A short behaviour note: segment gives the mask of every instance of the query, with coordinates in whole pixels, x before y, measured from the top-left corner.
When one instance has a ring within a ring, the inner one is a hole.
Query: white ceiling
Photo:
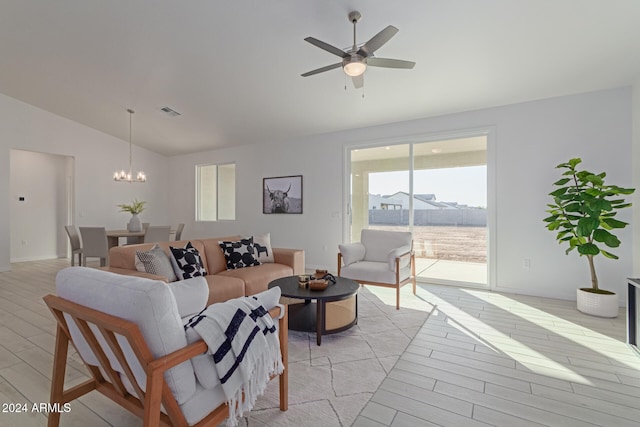
[[[128,141],[128,108],[134,108],[134,143],[167,156],[235,145],[294,139],[306,136],[549,97],[629,85],[640,76],[640,1],[636,0],[350,0],[346,1],[250,0],[223,1],[207,0],[0,0],[0,92]],[[414,70],[369,68],[365,74],[364,90],[355,90],[340,69],[305,78],[299,74],[336,62],[336,57],[302,40],[309,35],[343,49],[352,44],[352,27],[346,16],[353,9],[364,15],[358,26],[358,43],[364,42],[388,25],[394,25],[401,31],[377,52],[376,56],[416,61]],[[167,105],[183,115],[171,118],[159,110]]]

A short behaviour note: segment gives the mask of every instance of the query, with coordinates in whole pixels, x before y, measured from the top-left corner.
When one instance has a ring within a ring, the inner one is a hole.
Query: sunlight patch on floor
[[[478,299],[491,304],[540,328],[547,330],[554,335],[564,338],[618,362],[633,369],[640,369],[640,360],[630,359],[628,355],[628,347],[626,343],[614,339],[595,330],[565,319],[530,305],[521,302],[502,294],[483,292],[466,289],[462,291]],[[594,345],[594,341],[600,341],[599,345]]]
[[[525,367],[531,372],[587,385],[593,385],[588,379],[566,366],[553,360],[544,354],[528,346],[521,341],[514,339],[509,335],[484,322],[436,295],[430,294],[424,298],[430,301],[436,306],[435,314],[440,312],[446,316],[446,322],[460,331],[465,335],[472,338],[480,345],[487,347],[498,353],[507,355],[513,360]]]

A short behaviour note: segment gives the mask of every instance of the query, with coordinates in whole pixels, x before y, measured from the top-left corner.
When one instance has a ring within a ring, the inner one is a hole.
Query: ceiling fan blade
[[[301,74],[302,77],[305,77],[317,74],[337,68],[341,67],[343,63],[338,63],[330,65],[320,68]]]
[[[326,51],[342,58],[349,56],[348,53],[344,52],[343,50],[331,45],[321,41],[312,37],[308,37],[304,39],[304,40],[310,43],[315,46],[320,48]]]
[[[411,69],[415,66],[415,62],[394,59],[371,57],[373,58],[367,58],[367,65],[369,66],[389,68],[404,69]]]
[[[364,74],[360,74],[362,75],[352,77],[352,81],[355,88],[362,88],[364,83]]]
[[[358,51],[358,53],[364,56],[369,56],[386,43],[399,31],[396,27],[389,25],[384,29],[374,36],[361,47]]]

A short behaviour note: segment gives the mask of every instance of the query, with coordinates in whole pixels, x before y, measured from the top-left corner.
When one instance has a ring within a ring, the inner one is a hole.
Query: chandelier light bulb
[[[120,171],[116,171],[114,174],[114,180],[116,181],[133,183],[134,182],[146,182],[146,176],[144,172],[140,171],[137,175],[135,179],[133,179],[132,168],[132,116],[135,112],[131,109],[126,109],[129,114],[129,170],[127,173],[124,169]]]

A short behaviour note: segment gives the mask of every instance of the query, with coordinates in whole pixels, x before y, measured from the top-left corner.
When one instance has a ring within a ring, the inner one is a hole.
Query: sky
[[[414,184],[414,194],[435,194],[437,201],[450,202],[456,202],[474,207],[487,207],[486,165],[465,167],[424,170],[415,171]],[[369,178],[369,194],[389,195],[399,191],[409,192],[409,172],[404,170],[399,172],[390,172],[370,173]]]

